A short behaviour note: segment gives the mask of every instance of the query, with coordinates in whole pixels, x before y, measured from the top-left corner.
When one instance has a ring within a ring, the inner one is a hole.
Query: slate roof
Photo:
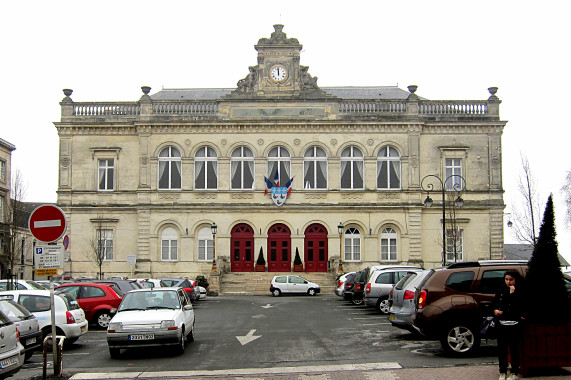
[[[507,260],[529,260],[533,251],[533,247],[528,244],[504,244],[504,254]],[[569,266],[569,264],[559,253],[558,255],[561,266]]]
[[[331,95],[335,96],[341,99],[390,99],[403,100],[407,98],[411,93],[396,86],[373,86],[371,87],[320,87],[320,89]],[[150,96],[154,100],[216,100],[230,94],[236,88],[190,88],[188,89],[164,89]]]

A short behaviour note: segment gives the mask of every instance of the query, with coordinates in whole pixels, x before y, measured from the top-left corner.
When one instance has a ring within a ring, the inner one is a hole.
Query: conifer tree
[[[537,242],[528,264],[528,269],[526,280],[528,299],[529,321],[536,323],[561,323],[568,320],[569,303],[566,288],[560,266],[556,236],[553,200],[551,194],[547,202]]]

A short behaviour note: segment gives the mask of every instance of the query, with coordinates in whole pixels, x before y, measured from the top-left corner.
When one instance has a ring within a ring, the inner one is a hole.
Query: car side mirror
[[[183,310],[188,311],[188,310],[192,310],[192,305],[185,305],[183,308]]]

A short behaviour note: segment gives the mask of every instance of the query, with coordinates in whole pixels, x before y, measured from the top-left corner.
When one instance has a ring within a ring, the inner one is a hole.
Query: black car
[[[361,275],[362,271],[360,271],[355,273],[348,276],[345,283],[345,289],[343,295],[344,299],[350,301],[354,304],[358,305],[363,303],[363,297],[359,300],[358,298],[354,298],[353,295],[355,293],[355,289],[356,281],[359,277]]]
[[[166,285],[168,287],[179,287],[183,288],[186,292],[192,303],[199,299],[200,295],[198,290],[193,286],[191,281],[185,278],[160,278]]]

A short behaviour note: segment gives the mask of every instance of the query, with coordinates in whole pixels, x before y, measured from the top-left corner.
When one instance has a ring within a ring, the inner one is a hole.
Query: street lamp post
[[[342,249],[342,239],[344,226],[342,222],[339,222],[338,228],[338,232],[340,237],[340,256],[338,269],[338,273],[343,273],[342,254],[343,254]]]
[[[213,255],[212,270],[211,268],[212,273],[217,273],[216,256],[216,239],[217,227],[216,223],[213,222],[211,226],[211,230],[213,237]]]
[[[437,179],[441,186],[442,200],[442,265],[446,266],[446,202],[445,198],[446,190],[446,183],[453,178],[457,178],[461,180],[461,182],[452,181],[452,190],[459,192],[465,188],[466,181],[462,176],[454,174],[447,177],[444,181],[436,175],[428,175],[423,178],[421,182],[421,189],[427,192],[427,196],[424,202],[424,207],[432,207],[433,201],[430,197],[430,192],[434,190],[434,184],[428,180],[425,186],[425,180],[432,178]],[[463,206],[463,200],[459,194],[455,202],[455,206],[459,208]]]

